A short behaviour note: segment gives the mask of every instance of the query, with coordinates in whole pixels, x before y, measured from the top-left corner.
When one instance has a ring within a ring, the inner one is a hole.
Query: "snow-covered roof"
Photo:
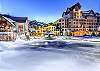
[[[3,17],[11,22],[16,22],[11,19],[3,16]]]
[[[6,20],[10,22],[13,26],[15,26],[14,23],[14,22],[16,22],[11,19],[3,16]]]
[[[26,17],[17,17],[5,14],[0,14],[0,16],[4,16],[4,17],[12,19],[12,20],[17,22],[20,23],[26,23],[26,19],[27,20],[29,19]]]

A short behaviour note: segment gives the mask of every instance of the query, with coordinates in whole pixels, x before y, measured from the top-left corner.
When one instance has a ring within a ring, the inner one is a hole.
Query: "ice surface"
[[[100,62],[99,64],[100,58],[100,48],[99,48],[100,46],[97,47],[97,44],[92,44],[88,42],[73,41],[72,40],[68,41],[57,41],[59,40],[49,41],[36,39],[29,41],[27,41],[18,39],[14,42],[13,41],[9,42],[0,42],[0,47],[4,50],[0,52],[0,71],[100,71]],[[12,49],[7,49],[5,48],[14,48]],[[22,48],[22,47],[26,47],[27,48]],[[62,49],[60,48],[61,46],[62,48]],[[37,47],[39,48],[34,48]],[[18,48],[20,49],[15,49]],[[43,48],[44,47],[46,48]]]
[[[64,53],[58,52],[59,53],[51,52],[43,51],[27,50],[21,50],[23,51],[10,50],[12,51],[8,50],[10,51],[5,51],[0,53],[0,58],[1,56],[0,63],[0,71],[100,71],[99,63],[96,63],[90,60],[88,60],[83,57],[79,54],[73,52],[71,53],[66,53],[68,52]]]

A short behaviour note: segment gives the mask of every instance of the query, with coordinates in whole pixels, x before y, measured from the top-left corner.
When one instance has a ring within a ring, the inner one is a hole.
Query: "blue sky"
[[[62,12],[66,10],[68,6],[69,7],[73,5],[78,2],[80,2],[82,6],[82,10],[85,10],[92,9],[97,12],[100,12],[100,0],[0,0],[0,12],[2,13],[9,14],[15,16],[25,16],[29,17],[30,20],[36,20],[42,22],[47,22],[45,23],[52,22],[53,22],[60,18],[61,18],[62,14]]]

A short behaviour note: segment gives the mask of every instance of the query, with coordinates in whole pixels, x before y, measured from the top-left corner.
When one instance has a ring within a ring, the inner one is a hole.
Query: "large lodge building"
[[[63,11],[62,18],[56,21],[58,22],[54,25],[58,27],[57,28],[61,33],[61,35],[65,35],[63,33],[64,29],[67,33],[68,31],[70,32],[66,35],[77,36],[91,35],[96,34],[94,35],[99,35],[100,33],[99,34],[100,30],[100,14],[95,12],[92,10],[85,11],[81,11],[81,7],[80,3],[78,3],[72,6],[73,7],[67,8],[67,9],[64,13]]]

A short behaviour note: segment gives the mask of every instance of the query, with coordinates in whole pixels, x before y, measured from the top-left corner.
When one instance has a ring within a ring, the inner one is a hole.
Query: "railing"
[[[11,41],[16,40],[17,34],[12,32],[0,32],[0,41]]]

